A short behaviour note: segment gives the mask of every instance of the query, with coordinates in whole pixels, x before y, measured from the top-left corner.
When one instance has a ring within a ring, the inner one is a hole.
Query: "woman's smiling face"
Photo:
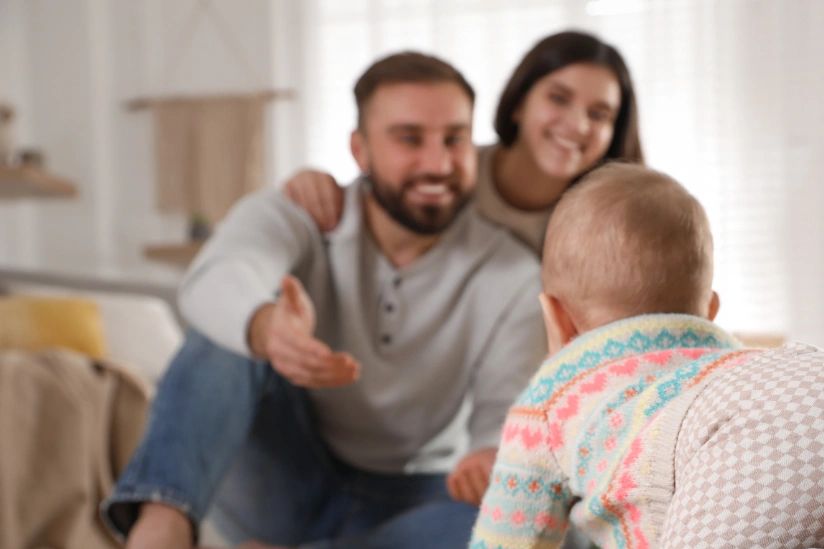
[[[572,180],[595,165],[607,152],[613,137],[615,120],[621,106],[621,95],[619,83],[614,73],[607,67],[589,63],[574,63],[548,74],[536,81],[513,116],[514,121],[518,124],[518,136],[513,147],[525,147],[539,169],[549,177]]]

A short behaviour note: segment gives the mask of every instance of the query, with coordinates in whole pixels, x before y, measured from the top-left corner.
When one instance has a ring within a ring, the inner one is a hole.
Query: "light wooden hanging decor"
[[[251,92],[199,95],[178,95],[136,98],[126,103],[127,110],[149,109],[152,113],[156,174],[156,205],[161,212],[182,212],[206,221],[211,225],[220,220],[239,197],[263,185],[265,105],[268,101],[293,98],[293,91],[282,89]],[[179,65],[191,42],[198,24],[204,17],[210,17],[227,47],[240,67],[244,67],[254,80],[263,81],[255,72],[227,24],[209,0],[196,0],[186,31],[181,34],[174,61],[164,68],[164,81],[169,82],[175,74],[180,74]]]

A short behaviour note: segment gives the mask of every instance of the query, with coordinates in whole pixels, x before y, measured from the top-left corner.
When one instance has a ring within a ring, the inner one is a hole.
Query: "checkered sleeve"
[[[726,371],[712,379],[692,405],[684,418],[675,455],[675,490],[662,531],[660,547],[665,549],[687,547],[694,549],[718,547],[720,539],[729,548],[772,547],[824,548],[824,352],[803,344],[792,343],[780,348],[751,354],[746,364]]]

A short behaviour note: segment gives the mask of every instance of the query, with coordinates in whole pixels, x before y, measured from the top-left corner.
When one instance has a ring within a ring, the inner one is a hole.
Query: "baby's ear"
[[[716,291],[712,291],[712,295],[708,306],[707,317],[710,321],[714,320],[720,308],[720,297]]]
[[[539,297],[541,303],[546,331],[549,344],[549,354],[551,355],[557,352],[570,341],[579,333],[572,318],[567,309],[560,300],[555,296],[542,292]]]

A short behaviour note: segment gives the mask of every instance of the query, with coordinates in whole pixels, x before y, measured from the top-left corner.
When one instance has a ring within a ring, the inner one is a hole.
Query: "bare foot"
[[[141,506],[140,516],[129,534],[126,549],[188,549],[192,547],[193,532],[191,524],[187,516],[175,508],[159,503],[146,503]]]

